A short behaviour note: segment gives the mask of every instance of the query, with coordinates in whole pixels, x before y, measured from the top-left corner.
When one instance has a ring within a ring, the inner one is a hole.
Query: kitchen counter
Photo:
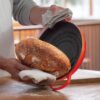
[[[68,87],[62,90],[59,91],[67,96],[67,100],[100,100],[100,83],[92,83],[94,84],[90,83],[88,84],[77,84],[71,85]]]
[[[37,89],[33,86],[22,84],[24,83],[17,82],[11,79],[10,80],[10,76],[8,77],[6,77],[10,74],[6,73],[5,73],[6,75],[5,76],[3,72],[2,74],[3,74],[1,78],[0,79],[0,100],[33,100],[35,95],[35,98],[36,96],[35,100],[100,100],[100,72],[98,71],[79,70],[73,75],[72,80],[73,81],[77,81],[75,82],[69,86],[61,90],[55,94],[55,92],[51,91],[52,90],[48,90],[42,89],[44,90],[38,89]],[[91,79],[95,80],[92,82],[91,80],[89,83],[89,79],[90,81]],[[54,94],[55,95],[57,96],[55,98]],[[88,82],[86,81],[88,78]],[[82,82],[82,80],[84,81],[86,82]],[[80,79],[80,83],[79,81]]]

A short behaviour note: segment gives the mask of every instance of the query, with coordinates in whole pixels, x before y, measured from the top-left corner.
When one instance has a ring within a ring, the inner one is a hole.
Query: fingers
[[[4,70],[5,70],[11,74],[13,79],[18,80],[18,81],[21,80],[18,75],[18,74],[20,71],[30,69],[29,67],[22,64],[17,60],[15,59],[3,59],[3,63],[2,64],[4,68]]]
[[[17,68],[10,67],[9,72],[10,72],[12,76],[10,76],[14,79],[19,81],[20,79],[18,75],[19,71],[20,70],[15,69]]]
[[[26,66],[21,63],[16,59],[10,59],[13,64],[15,68],[16,69],[20,71],[23,70],[31,69],[27,66]]]
[[[70,22],[71,22],[71,18],[66,18],[65,21]]]
[[[59,11],[63,10],[64,8],[56,6],[57,5],[52,5],[50,8],[50,9],[54,15]]]
[[[12,77],[13,79],[18,80],[20,79],[18,75],[19,71],[15,69],[14,68],[12,73],[11,71]]]
[[[20,71],[30,69],[28,67],[23,65],[19,63],[15,64],[18,65],[14,67],[16,68],[12,68],[11,75],[12,73],[12,78],[18,81],[24,81],[22,80],[21,79],[19,76],[19,73]]]
[[[30,69],[31,68],[20,63],[17,63],[17,68],[19,71],[26,70]]]
[[[53,4],[50,8],[50,10],[51,10],[54,15],[57,10],[57,7],[54,5]]]

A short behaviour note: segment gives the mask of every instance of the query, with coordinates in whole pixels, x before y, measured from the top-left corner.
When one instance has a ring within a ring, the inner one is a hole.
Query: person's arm
[[[36,3],[34,2],[32,1],[34,0],[14,0],[13,5],[13,16],[15,20],[24,25],[28,25],[32,24],[30,20],[30,15],[31,9],[37,7]],[[35,13],[34,12],[34,14],[35,14]]]
[[[58,10],[65,9],[54,5],[53,5],[49,7],[41,7],[37,5],[36,4],[33,0],[14,0],[13,11],[13,15],[15,20],[19,21],[21,24],[25,25],[38,24],[42,24],[42,16],[49,8],[51,10],[54,15],[56,13],[54,12],[60,11]]]

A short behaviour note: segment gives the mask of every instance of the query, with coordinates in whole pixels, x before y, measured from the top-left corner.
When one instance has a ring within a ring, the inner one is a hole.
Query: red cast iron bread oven
[[[69,58],[71,62],[71,68],[69,72],[67,73],[66,74],[66,75],[58,79],[59,80],[63,80],[67,79],[65,83],[61,86],[55,88],[52,84],[50,87],[54,90],[59,90],[64,88],[69,85],[71,81],[71,77],[77,70],[80,66],[84,58],[86,49],[86,43],[84,35],[74,24],[70,22],[67,22],[64,20],[59,22],[52,28],[50,30],[49,28],[45,30],[40,38],[42,40],[50,43],[58,48],[66,54]]]

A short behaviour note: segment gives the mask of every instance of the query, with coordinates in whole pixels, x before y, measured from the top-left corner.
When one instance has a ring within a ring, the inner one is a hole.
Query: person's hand
[[[46,12],[42,15],[42,25],[48,28],[52,28],[54,25],[60,21],[65,20],[68,22],[71,21],[72,15],[72,11],[68,8],[63,8],[55,5],[51,5],[53,6],[50,6]]]
[[[0,68],[9,72],[12,76],[12,78],[17,79],[15,80],[20,80],[19,76],[18,75],[18,74],[20,71],[30,69],[29,67],[22,64],[16,59],[12,59],[0,58]]]
[[[67,12],[66,12],[67,13],[67,16],[69,15],[69,17],[65,18],[66,19],[66,21],[70,21],[71,20],[72,13],[70,9],[67,8],[63,8],[64,7],[56,6],[56,5],[53,5],[49,7],[40,7],[40,6],[37,6],[32,8],[31,12],[30,12],[30,22],[31,22],[31,24],[42,24],[44,26],[46,24],[46,22],[48,22],[48,18],[51,18],[51,17],[55,16],[56,13],[62,10],[66,10],[67,9]],[[51,17],[48,14],[46,15],[47,16],[47,18],[45,17],[43,18],[44,14],[46,14],[47,11],[50,10],[52,12],[53,15],[51,15]],[[68,12],[68,13],[67,12]]]
[[[61,6],[52,5],[52,7],[51,5],[49,9],[52,11],[53,15],[54,15],[58,12],[63,10],[67,8],[59,7]],[[67,21],[69,21],[71,20],[71,17],[69,18],[64,19]],[[69,10],[71,11],[70,8]]]

